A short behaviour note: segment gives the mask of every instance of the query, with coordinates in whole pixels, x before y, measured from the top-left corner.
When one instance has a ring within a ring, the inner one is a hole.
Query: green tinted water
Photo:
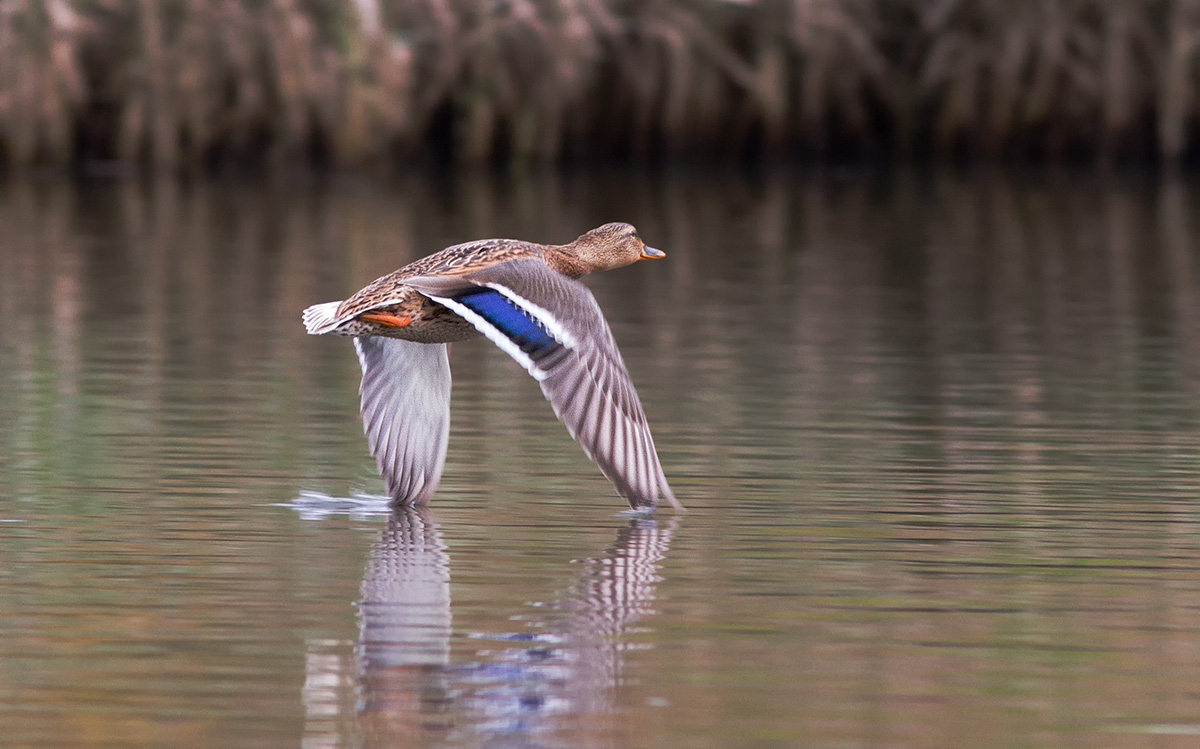
[[[0,190],[0,732],[4,745],[241,746],[1191,746],[1200,730],[1200,308],[1196,221],[1200,192],[1188,184],[1107,182],[1075,177],[870,179],[850,174],[819,178],[694,175],[315,186],[9,184]],[[525,372],[484,340],[455,345],[451,447],[441,489],[429,512],[389,514],[357,418],[357,362],[347,341],[305,336],[298,315],[307,304],[340,298],[407,261],[460,240],[497,235],[561,242],[607,220],[629,220],[669,257],[588,279],[611,322],[649,416],[665,468],[689,514],[636,520],[568,437]]]

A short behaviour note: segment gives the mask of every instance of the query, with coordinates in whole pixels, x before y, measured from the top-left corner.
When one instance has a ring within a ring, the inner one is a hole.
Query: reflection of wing
[[[665,528],[660,528],[652,517],[635,520],[619,531],[616,541],[603,554],[584,561],[581,579],[551,609],[556,613],[531,621],[533,628],[528,632],[504,636],[511,646],[497,653],[504,667],[476,668],[476,674],[492,677],[487,689],[475,692],[474,707],[488,718],[487,724],[510,739],[512,733],[537,734],[572,716],[605,714],[614,711],[615,691],[629,645],[626,636],[631,625],[652,612],[661,561],[667,552],[677,517]]]
[[[362,657],[367,668],[422,664],[429,665],[445,665],[448,661],[451,624],[449,574],[449,559],[437,523],[426,508],[398,507],[390,517],[380,539],[371,556],[362,585],[362,599],[360,605],[360,642]]]
[[[593,636],[603,638],[620,636],[628,625],[653,612],[651,606],[659,580],[658,569],[668,550],[676,522],[661,529],[653,518],[636,518],[620,531],[616,540],[603,555],[587,560],[583,575],[574,590],[567,605],[573,613],[573,630],[585,630]]]
[[[360,616],[358,713],[367,731],[380,745],[439,745],[451,732],[466,729],[483,736],[482,745],[525,746],[527,741],[580,716],[610,713],[628,645],[625,637],[632,624],[652,613],[661,562],[667,552],[678,517],[662,528],[653,518],[637,518],[619,530],[613,544],[602,553],[583,562],[581,577],[553,607],[537,608],[548,615],[533,619],[531,632],[503,636],[473,635],[505,644],[476,651],[478,660],[450,666],[451,625],[448,554],[432,514],[427,508],[397,507],[370,558],[362,588]]]
[[[383,337],[362,337],[354,339],[362,370],[361,397],[363,422],[369,445],[393,499],[402,504],[421,504],[429,500],[438,485],[444,464],[448,436],[451,378],[446,345],[418,343]]]
[[[628,645],[623,638],[628,628],[643,617],[652,613],[661,562],[668,550],[678,518],[662,529],[652,517],[633,520],[619,532],[616,541],[602,555],[586,560],[582,576],[564,605],[570,612],[566,630],[566,642],[574,651],[574,674],[569,686],[573,711],[609,711],[623,663],[623,654]]]
[[[679,508],[663,473],[643,410],[608,325],[596,301],[585,286],[550,269],[540,260],[516,259],[461,276],[409,278],[406,283],[465,318],[530,372],[570,433],[634,508],[657,506],[659,493]]]

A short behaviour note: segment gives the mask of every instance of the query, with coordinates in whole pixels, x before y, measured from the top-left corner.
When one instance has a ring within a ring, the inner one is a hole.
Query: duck
[[[347,299],[312,305],[303,311],[302,320],[308,334],[352,337],[363,375],[359,389],[364,432],[393,503],[400,506],[423,506],[433,496],[441,479],[447,451],[451,389],[448,344],[483,335],[517,362],[536,380],[559,420],[634,511],[654,511],[663,497],[678,511],[684,510],[668,484],[639,398],[600,305],[579,278],[594,272],[623,267],[644,259],[662,259],[666,253],[645,244],[632,224],[617,222],[594,228],[567,244],[553,245],[510,239],[485,239],[453,245],[378,278]]]

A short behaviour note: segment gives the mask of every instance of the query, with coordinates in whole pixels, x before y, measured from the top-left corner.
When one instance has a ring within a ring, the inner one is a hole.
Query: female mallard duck
[[[488,239],[452,246],[378,279],[345,301],[313,305],[303,312],[307,333],[353,336],[363,374],[360,388],[364,431],[394,501],[405,505],[426,503],[438,485],[446,456],[451,380],[446,344],[483,333],[536,378],[557,416],[634,509],[654,509],[660,493],[677,509],[682,509],[666,481],[638,398],[606,320],[590,291],[575,279],[594,271],[618,268],[644,258],[663,258],[665,253],[645,245],[631,224],[611,223],[592,230],[566,245],[544,245],[508,239]]]

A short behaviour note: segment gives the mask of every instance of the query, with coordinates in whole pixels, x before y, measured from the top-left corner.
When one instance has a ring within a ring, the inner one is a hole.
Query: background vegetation
[[[781,154],[821,158],[953,156],[1186,160],[1196,155],[1200,66],[1200,0],[447,0],[5,0],[0,3],[0,161],[12,166],[120,161],[168,169],[297,161],[340,166],[386,166],[429,157],[445,162],[757,157]]]

